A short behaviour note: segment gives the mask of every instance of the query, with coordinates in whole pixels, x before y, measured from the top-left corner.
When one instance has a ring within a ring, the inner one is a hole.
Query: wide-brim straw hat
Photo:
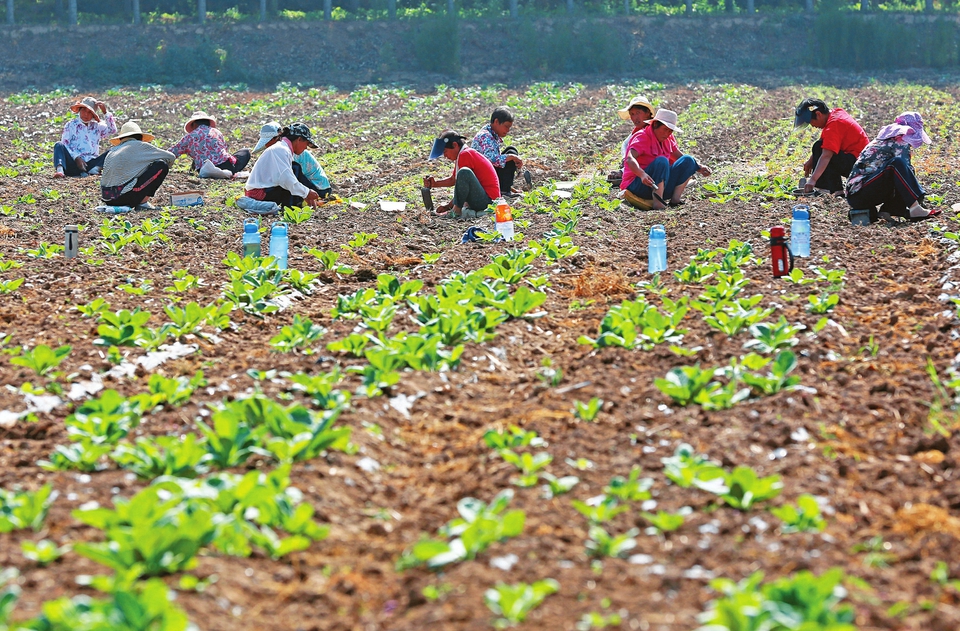
[[[77,113],[83,108],[88,110],[92,113],[94,121],[100,122],[100,117],[96,110],[96,100],[92,97],[85,97],[70,107],[72,112]]]
[[[189,120],[185,123],[184,127],[185,133],[190,133],[192,130],[192,125],[199,120],[208,120],[211,128],[217,128],[217,122],[215,117],[209,115],[202,111],[198,111],[193,114]]]
[[[635,96],[628,104],[625,108],[618,110],[618,115],[624,120],[630,120],[630,115],[629,113],[630,109],[636,106],[642,106],[648,109],[653,116],[657,110],[644,96]]]
[[[669,110],[659,109],[650,123],[658,121],[675,132],[679,133],[683,131],[678,125],[678,118],[676,112]]]
[[[135,121],[129,121],[124,123],[120,130],[120,134],[113,138],[111,138],[109,142],[113,145],[117,145],[130,137],[138,134],[142,136],[141,140],[144,142],[150,142],[156,137],[151,134],[143,132],[139,126]]]

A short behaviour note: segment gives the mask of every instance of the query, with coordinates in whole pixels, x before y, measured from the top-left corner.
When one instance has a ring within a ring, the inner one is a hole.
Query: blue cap
[[[287,223],[283,222],[275,222],[272,224],[271,233],[272,235],[285,236],[287,235]]]
[[[248,218],[244,223],[243,227],[245,233],[251,233],[259,231],[259,226],[257,221],[252,218]]]
[[[436,159],[443,155],[444,151],[452,146],[453,143],[459,143],[462,148],[465,138],[454,131],[445,131],[435,140],[429,157],[430,161]]]
[[[793,209],[792,218],[796,220],[809,220],[809,211],[805,208],[801,207],[797,207]]]

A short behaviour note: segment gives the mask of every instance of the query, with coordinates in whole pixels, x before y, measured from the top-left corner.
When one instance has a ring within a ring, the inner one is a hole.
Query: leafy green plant
[[[786,631],[794,629],[821,629],[833,631],[856,631],[855,612],[852,606],[841,604],[846,597],[846,591],[841,584],[845,575],[839,567],[818,576],[805,570],[764,585],[762,572],[757,572],[738,583],[726,578],[711,580],[711,587],[723,593],[722,597],[710,603],[709,609],[699,616],[699,621],[704,624],[697,631],[732,631],[755,630]]]
[[[495,305],[513,318],[519,318],[523,317],[534,309],[538,308],[546,301],[547,297],[546,293],[531,291],[524,286],[519,286],[510,297]]]
[[[784,533],[809,532],[819,532],[825,528],[826,523],[821,514],[820,508],[816,500],[812,495],[805,494],[798,497],[795,505],[787,504],[770,509],[771,513],[783,522],[779,530]]]
[[[636,528],[631,528],[626,532],[619,535],[610,535],[605,529],[595,525],[590,527],[588,534],[589,538],[586,543],[587,553],[591,556],[616,558],[624,555],[636,546],[636,536],[640,531]]]
[[[493,262],[480,270],[483,274],[509,284],[514,284],[519,282],[534,268],[528,263],[530,257],[513,257],[506,255],[501,255],[493,257]]]
[[[580,481],[579,477],[575,476],[564,476],[559,478],[546,472],[542,472],[539,478],[547,483],[543,486],[545,499],[551,499],[556,496],[567,493],[575,487]]]
[[[745,372],[739,377],[761,395],[770,395],[785,390],[793,389],[800,381],[800,376],[788,376],[797,366],[796,355],[791,351],[780,351],[770,365],[770,372],[766,375]]]
[[[721,309],[716,310],[713,315],[709,315],[704,318],[708,325],[730,336],[734,336],[745,328],[753,326],[773,313],[773,308],[744,310],[738,306],[724,305]]]
[[[725,482],[726,474],[720,465],[710,460],[704,455],[697,454],[689,444],[683,443],[677,447],[673,456],[660,459],[664,466],[664,472],[665,476],[680,487],[685,488],[693,487],[703,489],[718,494],[726,493],[728,489]]]
[[[633,466],[627,479],[620,476],[613,477],[608,485],[603,489],[605,494],[609,497],[615,498],[622,501],[643,501],[651,498],[650,490],[653,486],[653,482],[652,478],[640,478],[642,470],[639,466]]]
[[[109,309],[109,304],[102,298],[97,298],[84,305],[79,305],[75,306],[76,310],[86,317],[99,317],[100,313]]]
[[[16,290],[22,285],[26,278],[20,278],[7,281],[0,280],[0,294],[4,295],[11,293]]]
[[[752,348],[761,353],[772,353],[782,348],[788,348],[797,344],[799,340],[793,335],[806,328],[803,324],[790,325],[782,315],[776,324],[765,323],[761,322],[748,327],[753,338],[744,344],[744,348]]]
[[[191,478],[206,473],[208,469],[207,463],[211,458],[203,441],[198,441],[196,434],[188,434],[183,437],[177,436],[142,437],[137,439],[133,445],[120,444],[110,456],[119,466],[133,472],[140,478],[152,479],[165,475],[171,475],[184,478]]]
[[[127,399],[114,390],[108,389],[103,392],[99,398],[87,400],[77,408],[75,412],[66,418],[65,423],[68,434],[72,441],[89,443],[97,445],[112,445],[124,438],[139,425],[141,417],[139,406],[136,401]]]
[[[72,549],[70,545],[58,546],[53,542],[46,539],[36,542],[28,540],[21,541],[21,551],[25,559],[34,562],[41,566],[45,566],[56,561]],[[0,615],[0,623],[2,623],[2,615]]]
[[[94,343],[103,346],[138,346],[148,350],[156,349],[166,336],[163,332],[159,333],[145,326],[152,315],[148,312],[136,308],[132,311],[124,310],[113,312],[102,310],[99,315],[100,324],[97,329],[99,337]]]
[[[307,221],[313,216],[313,209],[307,206],[301,207],[284,207],[283,220],[298,225]]]
[[[783,487],[779,474],[761,478],[757,476],[756,472],[749,467],[739,466],[726,476],[725,484],[729,488],[726,493],[721,494],[721,498],[731,507],[746,511],[750,509],[755,502],[768,500],[778,496]]]
[[[658,344],[665,343],[678,344],[687,330],[678,328],[681,321],[689,309],[685,299],[669,305],[673,308],[662,314],[658,309],[641,300],[635,301],[625,300],[619,305],[612,307],[600,324],[598,336],[595,340],[582,335],[577,341],[581,344],[588,344],[597,348],[616,346],[630,349],[638,347],[648,351]]]
[[[524,488],[534,486],[537,482],[538,472],[547,466],[552,462],[552,456],[544,452],[540,452],[534,455],[527,452],[519,454],[508,449],[499,450],[499,455],[507,462],[514,465],[521,473],[521,477],[513,481],[516,485]]]
[[[281,332],[270,340],[271,346],[276,350],[282,352],[289,352],[299,349],[303,349],[306,355],[312,354],[313,350],[309,347],[317,342],[326,332],[325,328],[312,322],[309,318],[301,318],[299,314],[295,314],[293,324],[282,327]]]
[[[109,444],[99,444],[86,441],[82,441],[74,444],[56,446],[48,461],[42,460],[37,462],[38,466],[46,470],[57,471],[77,470],[84,472],[92,472],[101,468],[100,463],[102,458],[112,451],[113,447]]]
[[[70,353],[73,348],[69,345],[64,345],[54,349],[44,344],[40,344],[28,352],[25,348],[20,356],[11,358],[10,363],[28,368],[34,371],[37,375],[42,376],[46,375],[60,364]]]
[[[230,324],[229,314],[233,311],[235,305],[228,302],[202,306],[195,302],[190,302],[184,307],[178,307],[174,305],[167,305],[164,310],[170,321],[162,331],[176,338],[195,333],[205,324],[213,326],[221,330],[228,328]]]
[[[199,288],[205,284],[202,279],[192,275],[185,269],[180,269],[172,272],[172,285],[164,288],[165,292],[174,292],[179,293],[188,291],[195,288]]]
[[[369,233],[359,232],[353,234],[353,238],[348,243],[349,247],[353,249],[359,249],[378,237],[377,233]]]
[[[524,430],[516,426],[511,426],[505,430],[489,430],[484,434],[483,439],[487,446],[498,451],[506,449],[515,449],[528,446],[533,447],[538,447],[545,446],[545,442],[539,437],[535,431]]]
[[[606,522],[620,514],[630,510],[625,506],[618,506],[617,498],[611,497],[604,497],[600,502],[594,505],[578,500],[572,500],[570,504],[592,524],[598,524]]]
[[[377,278],[377,291],[391,298],[395,301],[402,301],[416,294],[423,286],[423,281],[419,280],[410,280],[402,282],[395,276],[390,274],[380,274]]]
[[[340,273],[349,273],[353,271],[349,266],[339,265],[338,262],[341,253],[333,250],[321,250],[314,248],[307,250],[307,252],[317,258],[325,270],[334,270]]]
[[[657,533],[671,532],[683,525],[685,518],[682,513],[669,513],[661,510],[655,514],[648,512],[640,512],[641,516],[650,523]]]
[[[6,533],[16,530],[30,528],[36,531],[40,530],[46,517],[50,507],[58,495],[48,483],[36,491],[8,491],[0,488],[0,533]]]
[[[405,552],[398,563],[399,570],[426,564],[429,568],[436,569],[452,563],[475,558],[494,542],[518,536],[524,530],[525,512],[518,510],[506,511],[514,491],[507,489],[497,494],[489,504],[473,498],[465,498],[459,501],[457,507],[460,517],[449,522],[438,531],[445,540],[424,539]]]
[[[267,428],[260,426],[251,426],[243,415],[230,408],[215,411],[209,425],[197,419],[196,423],[206,440],[205,445],[210,457],[210,462],[220,468],[227,468],[243,464],[253,454],[265,455],[268,453],[259,446]]]
[[[148,392],[132,397],[128,400],[135,403],[140,410],[147,412],[153,410],[156,406],[165,404],[175,407],[181,406],[188,402],[196,389],[207,384],[203,371],[198,371],[191,379],[184,376],[168,378],[156,373],[152,374],[148,382]]]
[[[574,401],[573,413],[577,418],[586,422],[593,422],[602,408],[604,401],[597,397],[592,397],[588,403],[584,403],[578,400]]]
[[[48,259],[61,254],[64,250],[64,246],[57,244],[49,244],[41,241],[36,248],[30,249],[28,248],[23,251],[32,258],[39,258]]]
[[[818,314],[825,314],[832,310],[839,302],[839,294],[824,292],[818,296],[814,295],[807,296],[810,304],[808,309],[811,313]]]
[[[501,617],[495,626],[502,628],[523,622],[528,614],[542,603],[546,597],[557,592],[561,586],[555,579],[543,579],[532,584],[520,583],[509,585],[500,582],[493,588],[487,590],[484,594],[484,602],[493,613]]]

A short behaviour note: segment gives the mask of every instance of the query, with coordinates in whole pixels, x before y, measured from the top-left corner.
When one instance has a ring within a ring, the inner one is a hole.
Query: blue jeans
[[[654,181],[657,186],[664,181],[663,199],[669,201],[678,185],[684,184],[695,174],[700,167],[691,155],[683,155],[671,165],[666,157],[659,157],[654,160],[644,170]],[[643,199],[653,199],[653,189],[643,184],[639,177],[634,179],[628,187],[628,190]]]
[[[77,166],[75,160],[65,146],[61,142],[57,142],[54,146],[53,156],[55,169],[59,167],[63,170],[64,174],[69,177],[79,177],[81,172]],[[102,168],[107,152],[104,152],[96,157],[86,161],[87,170],[97,167]]]

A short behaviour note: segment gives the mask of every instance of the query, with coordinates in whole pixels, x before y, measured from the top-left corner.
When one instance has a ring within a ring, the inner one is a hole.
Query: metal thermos
[[[76,258],[78,254],[79,231],[77,225],[67,225],[65,228],[65,246],[64,255],[66,259]]]

